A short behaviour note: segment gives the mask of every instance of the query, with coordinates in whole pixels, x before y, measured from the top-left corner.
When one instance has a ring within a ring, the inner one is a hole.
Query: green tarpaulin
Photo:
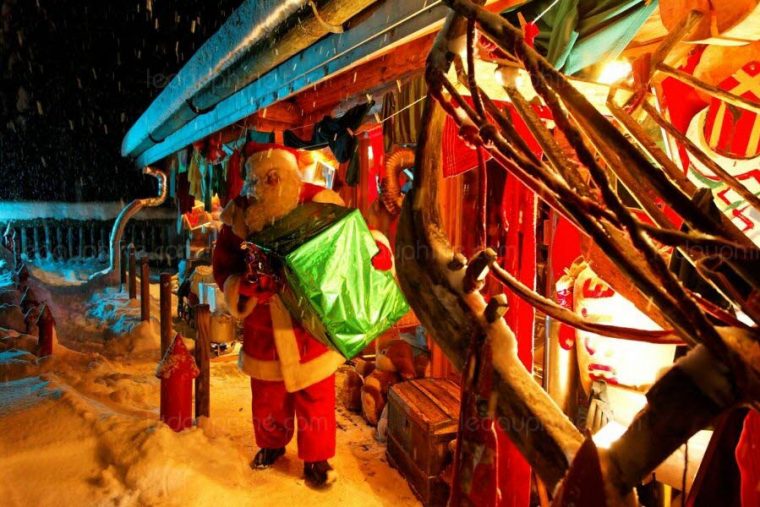
[[[522,5],[517,9],[504,13],[509,20],[517,25],[517,12],[522,13],[525,19],[530,22],[543,12],[547,11],[536,23],[540,31],[536,39],[536,48],[557,68],[569,76],[600,62],[615,59],[632,40],[640,28],[657,7],[659,1],[633,0],[560,0],[555,3],[551,0],[537,0]]]

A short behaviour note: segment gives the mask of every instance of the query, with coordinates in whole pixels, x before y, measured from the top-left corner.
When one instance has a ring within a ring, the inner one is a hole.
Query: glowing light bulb
[[[597,80],[600,83],[610,85],[622,80],[629,76],[632,71],[632,64],[626,60],[614,60],[605,64]]]
[[[625,432],[626,428],[620,424],[614,421],[610,421],[591,437],[598,448],[609,449],[613,443],[617,441]]]

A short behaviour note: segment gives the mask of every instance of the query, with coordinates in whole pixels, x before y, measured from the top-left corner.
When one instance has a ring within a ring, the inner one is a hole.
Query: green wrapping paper
[[[275,269],[281,273],[285,283],[280,295],[288,310],[316,339],[350,359],[360,353],[365,347],[407,313],[409,307],[391,272],[375,270],[370,260],[379,250],[359,210],[329,204],[307,203],[299,207],[261,232],[250,237],[249,241],[257,245],[269,255]]]

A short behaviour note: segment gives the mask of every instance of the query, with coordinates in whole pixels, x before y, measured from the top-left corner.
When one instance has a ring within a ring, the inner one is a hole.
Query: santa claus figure
[[[230,312],[243,321],[244,341],[239,360],[240,369],[251,377],[252,414],[255,437],[259,450],[251,464],[253,468],[268,468],[285,453],[285,448],[296,432],[299,458],[304,461],[304,476],[308,485],[321,488],[335,481],[336,475],[328,461],[335,454],[336,436],[334,371],[346,360],[316,340],[291,316],[276,292],[277,288],[267,276],[251,276],[251,266],[246,260],[244,241],[249,235],[261,231],[305,202],[329,203],[343,205],[341,198],[332,190],[302,182],[298,170],[298,152],[282,145],[249,143],[245,148],[245,182],[241,195],[227,205],[221,216],[224,225],[219,235],[213,257],[214,276],[223,293]],[[371,260],[377,269],[389,269],[393,262],[388,246],[379,242],[380,253]]]

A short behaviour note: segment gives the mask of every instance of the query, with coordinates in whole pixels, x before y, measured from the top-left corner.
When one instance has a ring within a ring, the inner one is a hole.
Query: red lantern
[[[160,419],[175,431],[179,431],[192,426],[192,393],[193,379],[200,374],[194,359],[188,351],[180,334],[177,334],[173,342],[167,350],[156,371],[156,376],[161,379],[160,408]]]

